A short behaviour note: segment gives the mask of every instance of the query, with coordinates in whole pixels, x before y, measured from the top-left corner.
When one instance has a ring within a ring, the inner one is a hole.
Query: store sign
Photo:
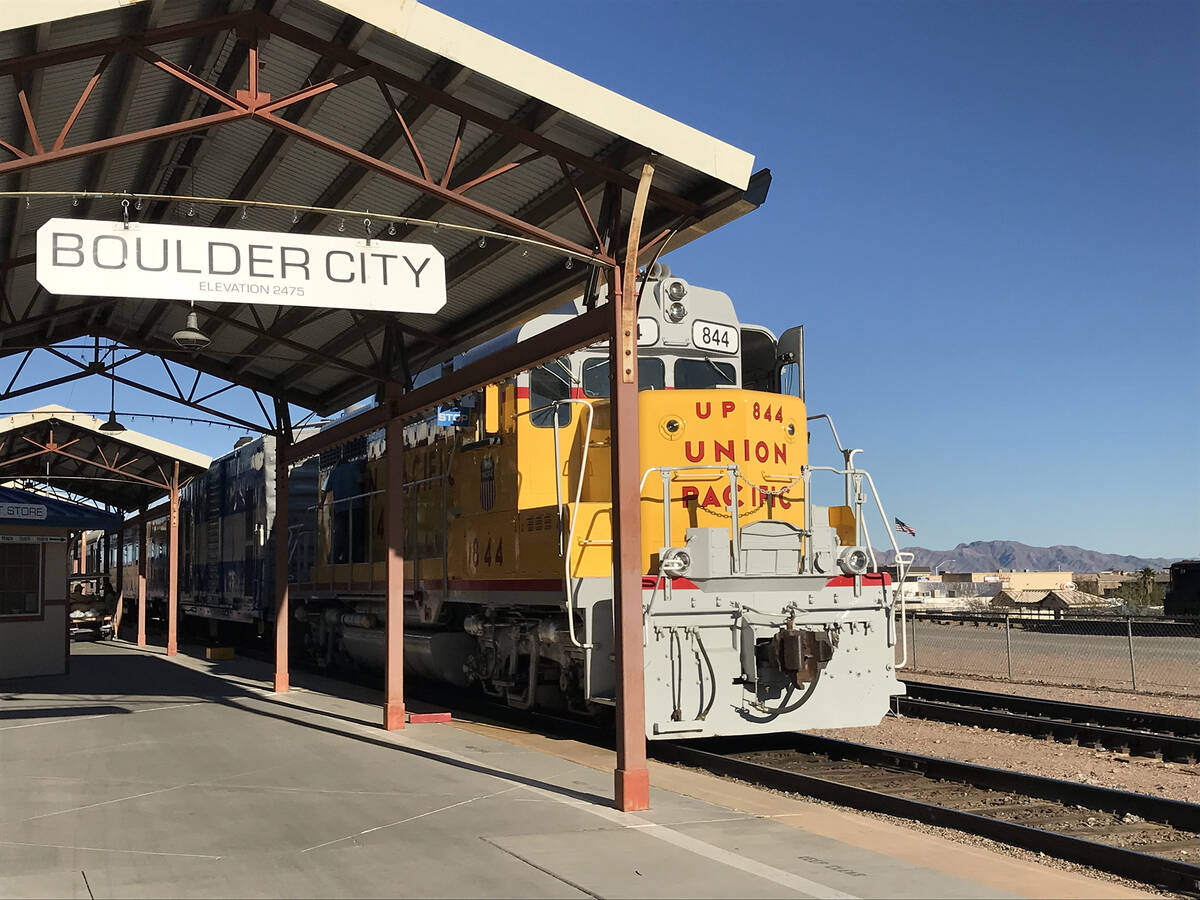
[[[129,223],[54,218],[46,222],[37,232],[37,279],[44,289],[59,295],[105,296],[360,309],[384,312],[437,313],[446,302],[444,257],[433,246],[404,242],[155,224]]]
[[[35,520],[43,520],[47,518],[48,511],[46,506],[33,504],[0,503],[0,519]]]

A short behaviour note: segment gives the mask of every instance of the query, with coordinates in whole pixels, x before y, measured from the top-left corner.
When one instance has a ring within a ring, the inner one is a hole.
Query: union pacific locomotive
[[[803,331],[796,327],[777,338],[764,328],[740,322],[728,295],[689,284],[658,263],[646,275],[638,317],[643,605],[647,736],[653,740],[876,724],[903,688],[894,675],[905,654],[895,627],[900,585],[877,571],[864,514],[870,503],[886,523],[870,474],[854,466],[852,449],[827,466],[809,463],[809,429],[827,416],[808,416],[803,395]],[[567,355],[409,422],[404,430],[406,540],[405,662],[413,674],[479,690],[517,708],[553,708],[587,716],[615,703],[608,353],[603,343]],[[289,579],[298,645],[320,666],[381,670],[384,661],[386,442],[380,430],[292,467],[289,478]],[[250,623],[268,634],[273,604],[274,438],[267,436],[238,447],[185,489],[181,499],[181,611],[187,619]],[[555,326],[579,311],[573,306],[548,314],[453,361],[459,365]],[[828,507],[814,503],[812,482],[832,478],[844,502]],[[164,594],[165,567],[151,567],[151,596]]]

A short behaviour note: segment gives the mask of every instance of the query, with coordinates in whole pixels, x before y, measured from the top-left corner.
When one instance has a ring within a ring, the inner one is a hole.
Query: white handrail
[[[892,530],[888,525],[887,516],[873,479],[868,471],[856,468],[842,469],[826,466],[811,466],[809,471],[825,471],[845,477],[859,475],[866,478],[880,515],[883,521],[893,550],[897,568],[897,577],[894,587],[894,596],[898,600],[901,619],[900,636],[899,642],[903,648],[901,660],[895,667],[900,668],[906,665],[908,652],[907,635],[903,625],[906,608],[906,595],[903,587],[914,556],[910,553],[901,553]],[[878,566],[872,548],[868,545],[874,570],[878,572]],[[893,610],[897,606],[894,599]]]
[[[559,520],[560,552],[564,559],[564,586],[569,638],[575,647],[586,650],[592,649],[594,644],[580,642],[576,635],[574,623],[574,603],[570,565],[575,526],[586,467],[594,414],[592,403],[585,399],[573,398],[553,401],[546,405],[518,413],[517,418],[549,409],[554,410],[553,425],[556,500]],[[563,535],[562,528],[563,514],[560,453],[558,439],[559,430],[557,409],[559,405],[579,404],[587,409],[587,423],[584,436],[583,449],[573,511],[570,520],[565,549],[563,545]]]
[[[569,399],[555,403],[582,404],[587,411],[587,421],[583,441],[583,448],[576,488],[574,504],[570,515],[564,555],[564,584],[567,600],[566,606],[569,638],[577,648],[588,650],[595,646],[591,643],[582,643],[576,637],[574,623],[574,605],[571,569],[571,561],[575,530],[581,497],[582,487],[585,476],[594,413],[592,404],[582,399]],[[555,438],[556,462],[558,458],[557,427],[557,415],[555,415]],[[561,471],[556,468],[556,483],[561,476]]]

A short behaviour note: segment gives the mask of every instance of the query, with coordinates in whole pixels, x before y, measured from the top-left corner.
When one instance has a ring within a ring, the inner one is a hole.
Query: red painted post
[[[121,523],[116,533],[117,537],[115,563],[115,590],[117,595],[116,606],[113,616],[113,635],[114,639],[118,637],[123,616],[124,602],[123,559],[125,542],[124,541],[124,510],[117,510],[121,518]]]
[[[386,653],[385,696],[383,727],[389,731],[403,729],[405,721],[403,662],[404,623],[404,548],[405,534],[403,480],[403,421],[394,417],[388,420],[386,427],[386,451],[387,481],[386,506],[387,560],[386,565],[387,597],[385,649]]]
[[[173,473],[169,490],[168,581],[168,615],[167,656],[177,655],[179,549],[178,533],[179,529],[179,461],[173,464]]]
[[[275,633],[276,665],[274,680],[274,690],[278,693],[289,691],[289,628],[290,622],[288,568],[288,462],[289,442],[284,435],[276,435],[276,450],[274,544],[275,559],[274,563],[276,607]]]
[[[643,169],[631,217],[625,266],[613,272],[610,283],[610,341],[612,490],[613,500],[613,561],[617,728],[617,767],[614,773],[616,808],[626,812],[649,809],[649,778],[646,753],[644,679],[641,528],[640,513],[640,472],[635,279],[642,217],[654,168],[648,162]]]
[[[137,618],[137,646],[145,646],[147,642],[146,637],[147,576],[148,570],[147,550],[148,544],[146,514],[146,508],[142,507],[139,512],[138,539],[138,595]]]

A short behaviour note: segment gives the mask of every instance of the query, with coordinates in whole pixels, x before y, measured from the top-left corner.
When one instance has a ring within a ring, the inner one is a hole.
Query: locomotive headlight
[[[681,301],[677,301],[670,302],[666,309],[666,317],[673,323],[679,323],[684,319],[687,313],[685,305]]]
[[[675,415],[668,415],[661,420],[659,424],[659,430],[661,435],[668,440],[676,440],[683,434],[685,427],[683,420],[679,417]]]
[[[673,280],[667,286],[667,293],[670,300],[678,302],[682,300],[687,295],[687,286],[682,280]]]
[[[852,546],[841,551],[838,560],[838,564],[844,575],[863,575],[867,570],[871,560],[864,549]]]
[[[660,553],[660,572],[669,577],[682,577],[688,574],[691,564],[691,557],[686,549],[675,547],[663,549]]]

